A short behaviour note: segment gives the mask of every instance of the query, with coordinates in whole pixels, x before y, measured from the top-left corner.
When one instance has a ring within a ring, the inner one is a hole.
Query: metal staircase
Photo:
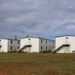
[[[62,45],[52,52],[55,53],[57,52],[55,51],[57,51],[63,47],[69,47],[71,45],[69,44],[64,44]]]
[[[21,49],[20,48],[18,52],[23,52],[23,48],[24,49],[28,47],[31,47],[33,45],[24,45]]]

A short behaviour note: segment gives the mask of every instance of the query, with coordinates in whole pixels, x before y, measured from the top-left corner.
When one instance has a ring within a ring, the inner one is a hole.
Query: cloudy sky
[[[75,0],[0,0],[0,38],[5,38],[14,37],[14,35],[16,35],[20,38],[25,37],[27,35],[35,37],[44,37],[49,38],[51,36],[68,35],[75,35]]]

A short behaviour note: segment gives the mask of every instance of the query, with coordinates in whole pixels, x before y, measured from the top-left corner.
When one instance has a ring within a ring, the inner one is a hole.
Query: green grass
[[[36,53],[32,54],[18,53],[3,53],[1,54],[0,52],[0,75],[1,75],[2,72],[2,75],[75,75],[75,54],[56,54],[42,53],[38,53],[40,54]]]

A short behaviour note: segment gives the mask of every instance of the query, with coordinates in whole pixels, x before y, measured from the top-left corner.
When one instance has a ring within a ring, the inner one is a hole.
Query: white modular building
[[[0,39],[0,52],[10,52],[19,50],[20,44],[20,40],[10,39]]]
[[[52,40],[41,38],[35,37],[37,38],[33,38],[27,37],[29,38],[25,38],[21,39],[21,45],[19,51],[24,52],[33,53],[37,52],[37,53],[45,51],[52,50],[53,49],[55,45],[55,41],[53,40]]]
[[[57,53],[75,53],[75,36],[58,36],[60,37],[56,37],[56,46],[54,52]]]

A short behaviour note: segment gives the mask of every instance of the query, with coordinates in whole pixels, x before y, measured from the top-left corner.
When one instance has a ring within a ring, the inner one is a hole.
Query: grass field
[[[18,53],[2,53],[4,54],[0,54],[0,75],[75,75],[75,54],[52,54],[46,53],[42,54],[44,53],[36,54],[32,54]]]

